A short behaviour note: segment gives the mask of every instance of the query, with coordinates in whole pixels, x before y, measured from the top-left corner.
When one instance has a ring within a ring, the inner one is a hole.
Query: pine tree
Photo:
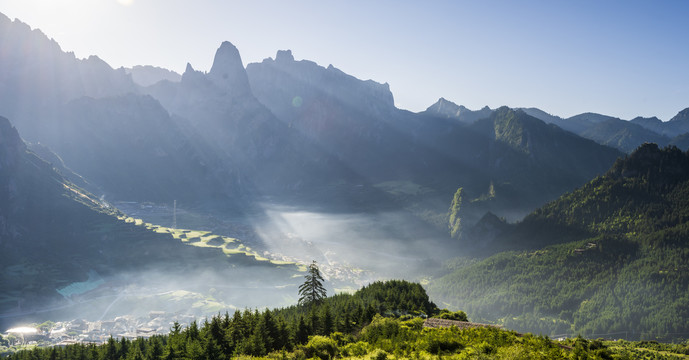
[[[326,296],[326,291],[323,285],[324,280],[320,273],[317,263],[314,260],[309,267],[306,275],[305,276],[306,281],[299,287],[299,293],[300,297],[298,303],[301,305],[319,304]]]

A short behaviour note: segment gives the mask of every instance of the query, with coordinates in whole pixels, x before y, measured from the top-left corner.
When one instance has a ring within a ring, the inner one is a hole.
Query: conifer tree
[[[315,259],[309,267],[305,276],[306,281],[299,287],[299,293],[300,297],[298,303],[301,305],[306,305],[319,304],[326,296],[326,291],[323,285],[324,280],[320,273],[318,266]]]

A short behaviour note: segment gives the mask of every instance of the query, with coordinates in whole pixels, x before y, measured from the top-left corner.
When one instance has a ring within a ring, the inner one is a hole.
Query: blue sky
[[[142,64],[160,66],[181,72],[188,61],[198,70],[209,71],[215,51],[222,41],[228,40],[237,46],[245,64],[274,56],[278,49],[292,49],[295,58],[312,60],[323,66],[330,64],[355,77],[389,83],[398,107],[420,112],[441,97],[474,109],[486,106],[537,107],[552,114],[566,117],[588,111],[629,119],[638,116],[656,116],[666,121],[689,104],[689,1],[558,1],[425,1],[385,0],[313,1],[261,0],[243,1],[219,0],[0,0],[0,11],[11,18],[18,18],[55,39],[65,51],[73,51],[79,57],[98,55],[114,67]]]

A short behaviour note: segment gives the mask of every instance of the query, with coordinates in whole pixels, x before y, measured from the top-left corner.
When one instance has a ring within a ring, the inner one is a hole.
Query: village
[[[162,311],[150,311],[147,317],[120,316],[108,321],[90,321],[79,319],[57,322],[48,321],[40,325],[15,327],[0,333],[0,339],[7,341],[9,346],[35,345],[42,346],[65,346],[76,343],[89,344],[103,344],[111,337],[117,339],[125,338],[131,340],[139,338],[148,338],[155,335],[163,335],[169,333],[175,322],[185,326],[197,320],[196,316],[176,313],[170,313]]]

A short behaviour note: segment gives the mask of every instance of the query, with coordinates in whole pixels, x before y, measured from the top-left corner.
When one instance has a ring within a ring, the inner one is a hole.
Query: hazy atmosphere
[[[119,0],[0,0],[0,358],[14,359],[229,359],[248,356],[264,359],[563,359],[678,359],[689,355],[689,90],[687,2],[406,1],[346,2]]]
[[[204,0],[195,2],[158,0],[1,0],[3,14],[18,18],[54,38],[65,51],[72,51],[80,58],[97,55],[113,67],[141,65],[154,65],[182,73],[187,62],[202,72],[210,70],[212,53],[222,41],[229,41],[239,48],[245,65],[273,56],[278,49],[291,49],[296,58],[314,61],[323,66],[330,64],[358,78],[390,83],[397,107],[420,112],[442,97],[475,110],[485,106],[537,107],[551,114],[566,117],[589,111],[629,120],[637,116],[656,116],[665,121],[686,106],[688,74],[685,64],[689,51],[682,43],[689,32],[684,16],[689,10],[689,3],[672,0],[660,4],[648,1],[589,1],[567,2],[537,1],[435,1],[427,3],[404,1],[348,1],[343,3],[264,1],[249,2]]]

